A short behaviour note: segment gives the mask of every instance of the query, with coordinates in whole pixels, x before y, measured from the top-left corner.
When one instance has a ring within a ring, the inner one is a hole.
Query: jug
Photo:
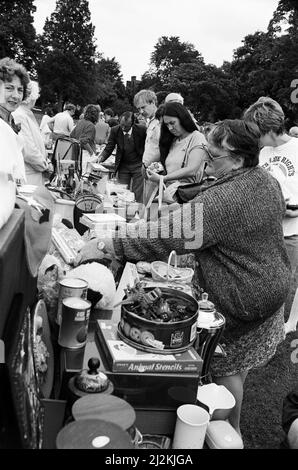
[[[208,295],[205,291],[202,295],[202,300],[198,301],[199,307],[197,325],[197,338],[194,347],[200,355],[203,361],[203,365],[202,369],[201,378],[202,383],[210,381],[209,370],[212,358],[225,326],[225,319],[223,315],[216,310],[214,304],[208,300]]]

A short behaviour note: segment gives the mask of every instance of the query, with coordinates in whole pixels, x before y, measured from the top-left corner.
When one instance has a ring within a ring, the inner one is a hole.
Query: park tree
[[[139,88],[151,88],[157,93],[167,94],[172,91],[180,92],[184,99],[185,105],[195,114],[199,121],[214,121],[228,117],[238,116],[240,112],[237,106],[237,101],[238,95],[230,76],[230,68],[226,64],[225,68],[221,69],[213,65],[206,65],[202,56],[191,43],[181,42],[178,37],[171,37],[169,38],[164,36],[158,40],[151,57],[151,64],[150,68],[142,77]]]
[[[298,77],[298,6],[296,1],[285,0],[281,0],[268,26],[267,32],[259,32],[246,36],[243,41],[243,45],[236,50],[231,65],[231,77],[238,91],[239,99],[238,104],[240,108],[244,109],[261,96],[269,96],[278,101],[283,107],[288,116],[292,115],[295,111],[295,107],[291,100],[291,82]]]
[[[141,77],[141,79],[138,84],[138,88],[137,91],[139,91],[143,89],[151,89],[156,92],[157,91],[162,90],[163,86],[163,84],[160,79],[160,78],[152,68],[149,69],[149,70],[144,73]]]
[[[243,40],[241,46],[234,51],[233,60],[230,68],[231,78],[238,93],[239,97],[239,107],[244,109],[261,96],[272,94],[272,84],[276,78],[276,74],[272,66],[273,56],[273,47],[274,39],[264,32],[257,31],[253,34],[247,35]]]
[[[289,34],[297,36],[298,32],[297,30],[298,24],[298,5],[297,0],[280,0],[271,20],[268,27],[268,31],[271,33],[280,33],[285,25]]]
[[[213,65],[207,65],[199,61],[181,65],[174,68],[167,84],[168,93],[172,90],[180,92],[184,99],[184,103],[197,117],[200,122],[209,121],[214,122],[221,119],[236,117],[239,111],[236,105],[238,96],[229,75],[223,70]]]
[[[33,0],[1,0],[0,25],[0,58],[7,57],[11,57],[24,65],[29,71],[34,72],[35,61],[37,53],[36,44],[36,32],[33,23],[34,20],[33,15],[36,10]]]
[[[283,107],[288,118],[297,124],[298,116],[297,103],[293,103],[293,82],[298,88],[298,4],[297,0],[280,0],[266,31],[257,31],[244,37],[241,46],[236,49],[231,62],[226,62],[219,68],[212,65],[206,65],[202,56],[191,44],[181,42],[178,37],[161,37],[158,41],[151,56],[151,65],[149,70],[143,74],[139,87],[152,89],[156,92],[165,92],[176,91],[181,93],[184,97],[186,105],[202,120],[214,121],[225,118],[240,117],[245,108],[261,96],[269,96],[278,101]]]
[[[56,0],[56,10],[51,14],[51,17],[46,19],[43,36],[43,43],[45,47],[51,50],[58,50],[66,54],[70,52],[77,57],[80,62],[85,66],[92,65],[96,57],[96,48],[94,34],[95,28],[91,22],[91,17],[88,0]]]
[[[181,41],[179,37],[175,36],[162,36],[158,41],[151,56],[151,69],[156,75],[162,84],[167,81],[173,70],[173,68],[181,65],[179,64],[196,62],[204,63],[203,59],[201,55],[191,43]]]
[[[126,93],[120,66],[113,56],[113,59],[105,58],[100,58],[95,65],[94,78],[94,86],[95,88],[94,93],[96,97],[96,102],[98,102],[103,109],[107,107],[112,107],[114,111],[120,114],[129,108],[130,108],[129,102]]]
[[[275,38],[275,54],[278,59],[276,65],[278,73],[278,79],[275,84],[276,92],[280,102],[285,110],[289,121],[291,121],[290,125],[298,123],[298,114],[297,103],[292,100],[292,84],[295,83],[298,87],[298,4],[296,0],[280,0],[278,6],[273,15],[273,17],[269,24],[268,30],[268,34]]]
[[[82,106],[89,102],[93,101],[93,89],[88,86],[92,78],[87,70],[74,54],[70,53],[65,54],[57,50],[48,52],[39,68],[39,83],[41,87],[41,94],[42,102],[58,103],[59,110],[61,110],[64,102],[73,102]]]
[[[65,101],[74,101],[80,104],[85,104],[95,97],[92,94],[92,89],[89,85],[93,80],[95,60],[98,56],[96,49],[94,36],[94,27],[91,22],[88,0],[57,0],[56,5],[56,9],[46,21],[43,34],[40,39],[42,52],[38,68],[39,81],[42,87],[42,91],[41,96],[43,101],[58,101],[60,109]]]

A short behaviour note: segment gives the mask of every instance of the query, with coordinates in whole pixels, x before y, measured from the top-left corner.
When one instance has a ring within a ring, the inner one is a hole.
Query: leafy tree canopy
[[[35,45],[36,33],[33,24],[33,15],[36,10],[33,0],[1,0],[0,25],[0,58],[7,57],[11,57],[24,65],[29,71],[33,70],[37,52]]]
[[[188,63],[198,61],[203,63],[203,59],[201,55],[190,42],[181,42],[180,38],[176,36],[162,36],[158,41],[151,56],[151,65],[160,77],[161,81],[166,80],[170,74],[173,68],[183,63]]]
[[[58,50],[64,53],[71,52],[80,62],[86,66],[90,65],[96,57],[96,49],[94,35],[94,27],[91,22],[91,17],[89,8],[89,4],[87,0],[57,0],[56,9],[46,21],[44,28],[43,41],[44,46],[49,50]]]
[[[117,112],[120,113],[127,109],[129,105],[128,99],[123,82],[120,66],[114,57],[110,59],[101,58],[95,65],[94,74],[94,84],[96,100],[101,106],[102,108],[111,107]]]
[[[41,98],[43,102],[58,102],[61,111],[62,105],[65,101],[69,101],[83,105],[93,99],[92,92],[89,86],[90,75],[83,65],[73,53],[65,53],[56,50],[48,53],[46,58],[40,66],[38,70],[39,80],[41,87]]]

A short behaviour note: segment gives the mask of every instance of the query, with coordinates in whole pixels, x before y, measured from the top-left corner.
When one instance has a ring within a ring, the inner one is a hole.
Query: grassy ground
[[[278,449],[282,440],[284,439],[284,433],[281,426],[282,406],[283,399],[289,391],[298,386],[298,363],[294,364],[291,360],[291,355],[294,350],[298,348],[298,331],[287,335],[286,340],[280,345],[274,358],[264,367],[254,370],[250,372],[245,383],[241,422],[241,428],[243,436],[245,449]],[[291,294],[285,308],[285,318],[287,319],[289,313],[291,301],[298,285],[298,270],[296,273],[294,283],[291,287]],[[292,343],[296,339],[296,345]],[[295,357],[298,358],[298,352]]]

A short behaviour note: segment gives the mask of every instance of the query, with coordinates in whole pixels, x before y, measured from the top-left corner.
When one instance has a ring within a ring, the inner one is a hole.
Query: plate
[[[49,398],[53,387],[54,377],[54,354],[46,306],[44,300],[39,300],[33,310],[33,355],[36,374],[40,389],[44,398]]]
[[[122,331],[119,322],[118,327],[118,332],[119,338],[130,346],[136,349],[147,352],[155,354],[160,354],[164,355],[169,354],[178,354],[184,352],[190,348],[194,342],[194,341],[190,342],[187,346],[181,348],[171,349],[159,349],[148,346],[135,342],[132,340],[126,337]]]

